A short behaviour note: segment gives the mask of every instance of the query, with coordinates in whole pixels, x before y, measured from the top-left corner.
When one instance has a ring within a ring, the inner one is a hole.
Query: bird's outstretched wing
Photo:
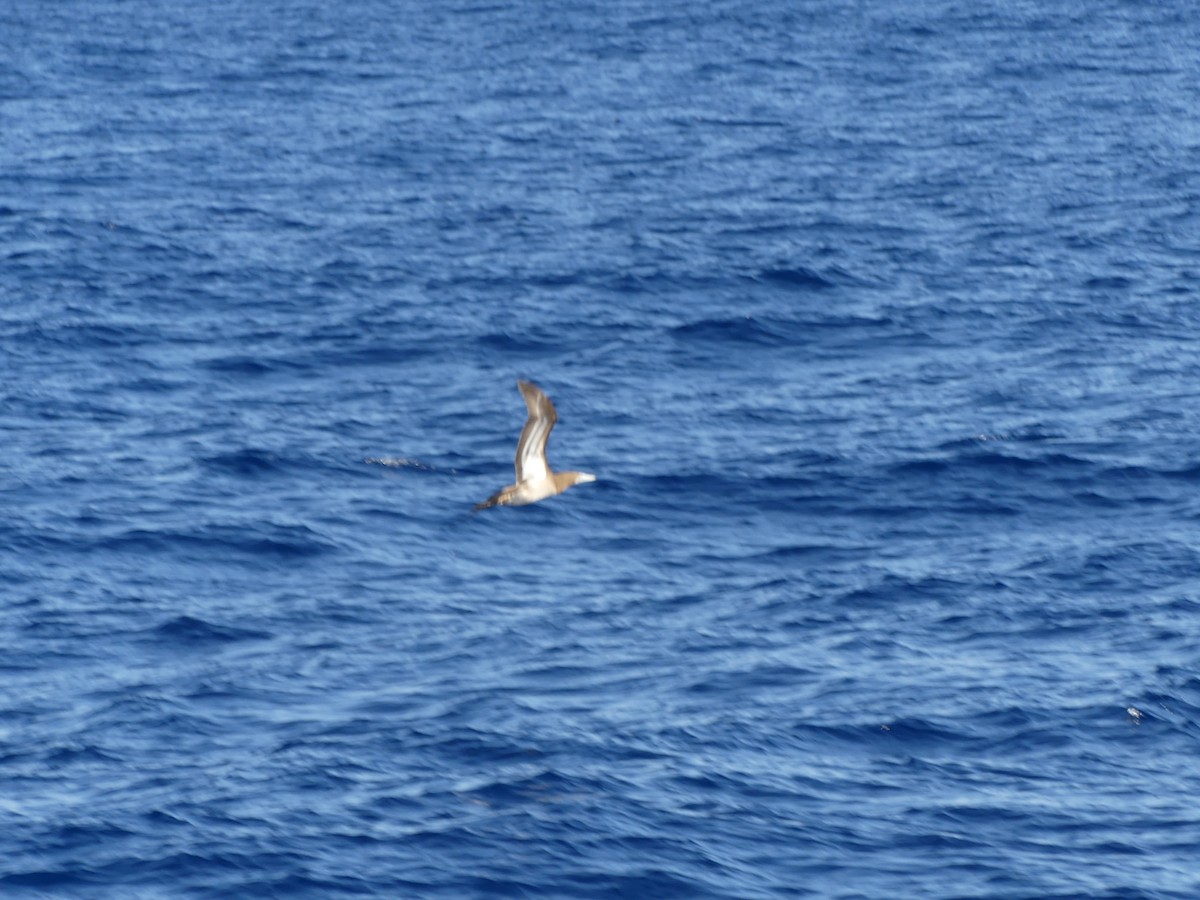
[[[521,433],[515,457],[516,483],[528,480],[540,480],[549,477],[550,470],[546,455],[547,440],[557,420],[556,410],[548,396],[532,382],[518,381],[518,386],[525,400],[528,411],[528,418]]]

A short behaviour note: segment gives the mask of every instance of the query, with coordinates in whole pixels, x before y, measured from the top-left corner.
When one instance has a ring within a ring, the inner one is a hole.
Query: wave
[[[758,344],[768,346],[779,346],[791,343],[787,330],[774,323],[770,323],[747,316],[733,319],[705,319],[678,326],[671,330],[671,335],[684,340],[729,343]]]

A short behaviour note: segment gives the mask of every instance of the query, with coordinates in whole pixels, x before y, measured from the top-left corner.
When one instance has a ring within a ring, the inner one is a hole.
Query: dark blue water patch
[[[1136,282],[1130,278],[1122,276],[1100,276],[1087,279],[1084,283],[1084,287],[1091,291],[1104,292],[1114,291],[1118,292],[1128,290],[1134,286]]]
[[[728,347],[728,354],[737,354],[745,345],[796,349],[811,346],[823,349],[838,343],[864,341],[878,349],[883,341],[894,339],[909,341],[914,339],[927,340],[926,336],[896,331],[894,322],[886,318],[830,315],[811,319],[784,319],[755,316],[749,316],[733,319],[703,319],[675,327],[670,332],[671,336],[683,342],[704,344],[714,349]]]
[[[672,334],[681,339],[692,341],[703,341],[723,344],[736,343],[776,346],[790,343],[786,328],[774,323],[768,323],[747,316],[739,319],[708,319],[679,326],[672,330]]]
[[[935,600],[953,603],[964,595],[970,587],[970,583],[947,578],[929,577],[913,579],[887,575],[877,583],[852,590],[839,598],[839,603],[852,607],[891,606],[916,600]]]
[[[195,560],[219,558],[246,563],[253,561],[272,563],[310,558],[331,551],[331,545],[317,538],[315,532],[304,526],[232,526],[210,525],[188,530],[134,528],[95,541],[90,548],[93,552],[128,554],[157,554]]]
[[[1050,473],[1052,477],[1068,477],[1091,474],[1099,467],[1089,460],[1077,458],[1065,453],[1047,453],[1035,455],[1026,455],[995,449],[981,448],[972,453],[963,453],[934,465],[941,465],[948,469],[981,473],[986,475],[996,473],[1023,477],[1043,473]],[[905,463],[896,470],[902,474]]]
[[[104,751],[97,746],[89,743],[73,742],[69,744],[52,746],[46,750],[44,757],[44,764],[55,767],[87,766],[93,764],[109,764],[118,762],[118,758],[114,755]]]
[[[4,549],[16,554],[37,553],[65,553],[78,552],[79,546],[76,537],[64,532],[58,528],[40,528],[27,524],[20,528],[0,528],[0,536],[4,537]]]
[[[128,323],[116,324],[106,324],[81,322],[37,326],[17,332],[11,337],[18,345],[39,346],[46,348],[56,347],[73,350],[84,354],[99,350],[125,349],[158,342],[158,337],[151,334],[149,328]]]
[[[167,393],[187,389],[191,385],[186,381],[181,379],[177,380],[151,376],[137,377],[122,382],[119,386],[119,390],[151,394]]]
[[[1080,569],[1085,578],[1111,580],[1116,584],[1142,570],[1153,581],[1161,578],[1176,579],[1188,579],[1200,560],[1200,551],[1188,544],[1173,540],[1152,539],[1125,544],[1090,553],[1081,562]]]
[[[319,456],[307,453],[298,453],[291,448],[280,450],[246,447],[200,458],[199,462],[207,471],[237,479],[280,479],[291,483],[294,479],[331,478],[369,478],[370,474],[357,465],[358,460]],[[369,460],[373,462],[384,462],[392,466],[412,461]],[[444,471],[432,466],[422,466],[429,471]],[[448,469],[451,474],[457,473],[456,469]]]
[[[78,866],[58,867],[49,870],[41,869],[31,871],[6,873],[0,876],[0,884],[6,884],[16,889],[27,888],[56,891],[87,891],[96,889],[96,882],[90,877],[90,873],[79,871]]]
[[[256,356],[238,354],[206,360],[199,364],[207,369],[225,374],[258,377],[271,375],[303,373],[309,369],[307,365],[294,359],[275,356]]]
[[[929,752],[933,758],[940,756],[953,756],[955,747],[965,747],[973,742],[971,737],[960,730],[957,726],[918,717],[907,717],[888,721],[881,729],[881,735],[889,741],[896,742],[898,750],[902,749],[907,752],[923,749]]]
[[[207,467],[241,476],[256,476],[278,472],[285,467],[277,453],[265,450],[247,448],[241,450],[220,454],[207,458],[202,461]]]
[[[762,280],[774,284],[792,289],[807,290],[821,290],[835,287],[835,281],[811,269],[803,267],[792,268],[781,268],[765,269],[760,272],[757,277]]]
[[[973,446],[967,445],[952,455],[902,461],[887,466],[896,491],[923,505],[949,504],[963,512],[1017,514],[1023,509],[1062,501],[1100,507],[1130,502],[1131,492],[1142,493],[1123,476],[1111,476],[1103,464],[1066,453],[1045,452],[1029,454],[993,449],[987,443]],[[1154,497],[1142,495],[1144,502],[1157,502]]]
[[[760,666],[748,672],[729,672],[706,676],[688,686],[686,690],[695,694],[722,693],[733,691],[744,691],[751,694],[775,688],[793,688],[810,680],[813,672],[799,667],[772,667]]]
[[[1148,471],[1170,479],[1176,479],[1188,482],[1195,482],[1200,481],[1200,464],[1184,466],[1180,468],[1152,469]],[[1132,473],[1135,477],[1147,471],[1142,467],[1132,467]],[[1112,473],[1123,475],[1131,469],[1114,469]]]
[[[794,560],[817,559],[829,560],[861,558],[866,546],[848,546],[819,543],[802,543],[778,546],[754,555],[754,557],[766,560]],[[760,588],[769,588],[771,584],[762,584]]]
[[[265,632],[255,630],[215,624],[192,616],[183,615],[172,618],[147,632],[147,636],[156,642],[165,641],[173,645],[188,647],[195,647],[209,645],[219,645],[238,642],[267,640],[272,636]]]

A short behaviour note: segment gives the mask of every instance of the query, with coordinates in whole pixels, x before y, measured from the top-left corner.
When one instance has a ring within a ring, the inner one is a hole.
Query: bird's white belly
[[[537,479],[528,479],[518,484],[509,502],[510,505],[523,505],[535,503],[559,492],[552,477]]]

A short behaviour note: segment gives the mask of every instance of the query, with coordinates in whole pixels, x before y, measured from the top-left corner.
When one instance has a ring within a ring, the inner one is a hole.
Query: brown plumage
[[[546,446],[549,435],[557,420],[557,414],[552,402],[544,392],[531,382],[517,381],[527,407],[528,416],[519,440],[515,460],[516,484],[505,487],[474,507],[478,510],[500,505],[525,505],[559,494],[576,484],[596,480],[593,474],[573,471],[555,473],[550,470],[546,455]]]

